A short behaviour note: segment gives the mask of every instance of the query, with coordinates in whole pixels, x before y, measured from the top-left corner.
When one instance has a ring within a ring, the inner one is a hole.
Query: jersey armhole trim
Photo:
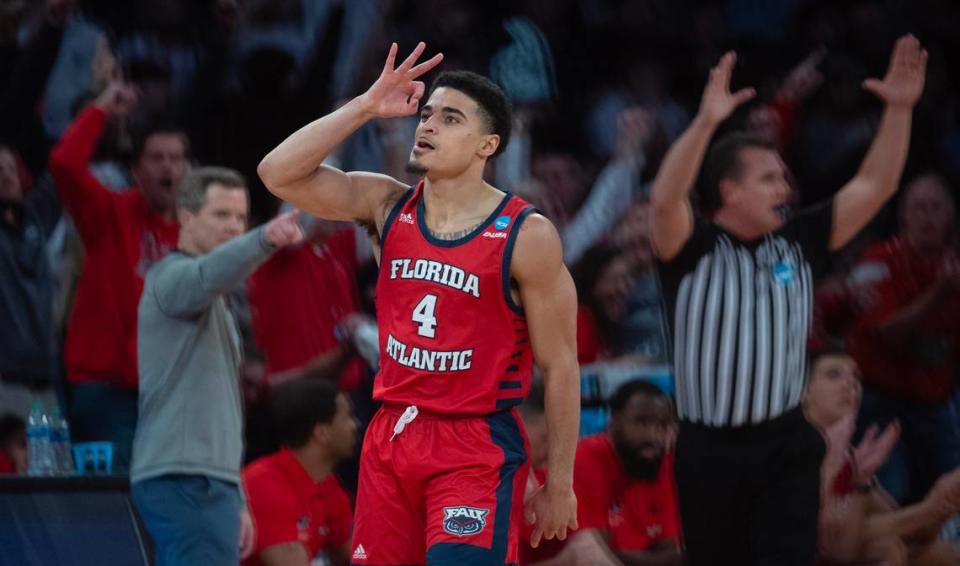
[[[511,292],[511,279],[510,270],[515,243],[520,231],[521,225],[528,216],[537,210],[532,207],[527,207],[519,213],[506,242],[503,256],[502,277],[502,287],[504,299],[509,307],[518,314],[523,314],[523,308],[514,301]]]
[[[416,189],[411,187],[403,194],[393,206],[384,223],[381,236],[380,237],[380,245],[381,253],[384,248],[389,230],[401,210],[414,194]]]

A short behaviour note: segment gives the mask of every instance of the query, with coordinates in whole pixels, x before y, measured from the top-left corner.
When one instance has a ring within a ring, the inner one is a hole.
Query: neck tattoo
[[[444,233],[436,232],[428,228],[429,233],[436,239],[445,240],[456,240],[464,237],[471,233],[483,223],[481,222],[467,229],[454,232]]]

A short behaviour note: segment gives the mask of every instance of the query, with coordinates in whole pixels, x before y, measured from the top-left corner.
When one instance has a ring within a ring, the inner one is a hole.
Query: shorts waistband
[[[443,413],[429,410],[416,405],[418,411],[417,420],[440,420],[447,421],[462,420],[483,419],[492,416],[507,414],[513,411],[513,408],[493,412],[486,414],[472,415]],[[399,417],[404,413],[409,405],[394,403],[383,403],[378,411],[393,417]]]
[[[680,421],[679,426],[680,432],[690,435],[709,435],[715,438],[744,439],[756,439],[769,437],[790,430],[796,430],[798,426],[805,425],[809,426],[801,406],[797,406],[774,418],[757,424],[747,424],[740,426],[726,426],[716,427],[688,421]]]

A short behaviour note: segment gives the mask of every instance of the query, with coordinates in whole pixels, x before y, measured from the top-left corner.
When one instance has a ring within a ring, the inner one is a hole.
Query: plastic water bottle
[[[75,468],[72,456],[72,448],[70,438],[69,426],[66,420],[62,415],[58,407],[55,407],[50,420],[50,436],[52,447],[52,453],[54,460],[54,473],[61,475],[71,475],[75,473]]]
[[[47,476],[53,473],[53,464],[51,444],[49,419],[45,413],[42,401],[35,400],[29,413],[27,425],[28,447],[28,476]]]

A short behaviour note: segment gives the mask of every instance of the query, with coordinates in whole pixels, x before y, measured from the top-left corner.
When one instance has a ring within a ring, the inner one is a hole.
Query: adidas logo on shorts
[[[368,556],[362,544],[358,544],[352,556],[352,560],[366,560]]]

